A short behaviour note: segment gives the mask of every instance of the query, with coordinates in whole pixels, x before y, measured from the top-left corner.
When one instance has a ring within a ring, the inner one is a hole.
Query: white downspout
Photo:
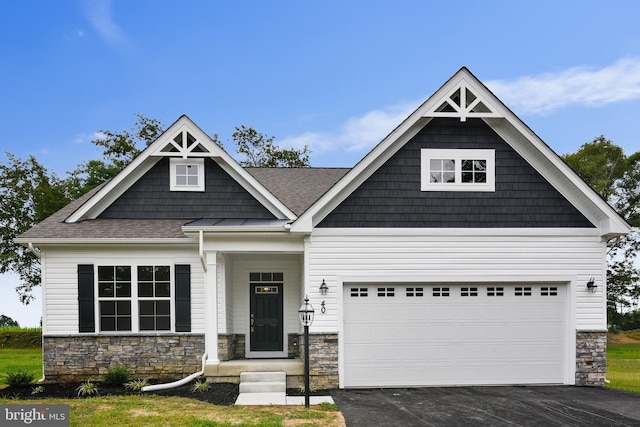
[[[181,386],[188,383],[204,374],[207,355],[206,351],[202,357],[202,366],[201,370],[186,377],[180,380],[175,381],[170,383],[166,383],[146,386],[142,388],[142,392],[161,390],[173,388]]]
[[[31,252],[39,259],[41,259],[41,251],[37,248],[34,247],[33,243],[29,242],[28,244],[28,248],[30,252]]]

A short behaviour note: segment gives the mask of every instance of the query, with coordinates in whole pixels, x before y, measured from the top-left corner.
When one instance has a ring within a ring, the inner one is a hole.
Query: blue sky
[[[0,3],[0,16],[4,17],[0,32],[0,79],[2,86],[0,151],[23,157],[31,155],[62,177],[80,163],[98,157],[100,152],[89,142],[102,130],[131,130],[137,112],[160,120],[167,126],[185,113],[209,134],[217,133],[225,144],[236,126],[243,124],[276,137],[276,142],[290,147],[310,146],[312,166],[352,166],[463,65],[467,67],[559,154],[572,152],[602,133],[630,153],[640,150],[637,128],[640,99],[640,2],[575,0],[467,1],[271,1],[65,0],[7,0]],[[0,282],[0,314],[7,314],[26,325],[39,323],[39,301],[27,309],[19,305],[11,280],[5,277]]]

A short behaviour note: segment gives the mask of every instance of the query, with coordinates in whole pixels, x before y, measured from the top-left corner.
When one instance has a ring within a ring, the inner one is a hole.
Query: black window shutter
[[[79,332],[95,332],[95,320],[94,283],[94,266],[91,264],[80,264],[78,267],[78,294],[79,328]]]
[[[191,286],[190,271],[190,265],[175,265],[175,332],[191,332],[191,310],[190,303],[191,295],[190,290]]]

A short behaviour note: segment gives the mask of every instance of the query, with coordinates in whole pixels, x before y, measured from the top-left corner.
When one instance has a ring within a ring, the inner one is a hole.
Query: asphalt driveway
[[[419,426],[627,426],[640,426],[640,394],[599,388],[563,386],[525,386],[521,387],[464,387],[396,389],[348,389],[332,391],[332,396],[339,406],[348,427]]]

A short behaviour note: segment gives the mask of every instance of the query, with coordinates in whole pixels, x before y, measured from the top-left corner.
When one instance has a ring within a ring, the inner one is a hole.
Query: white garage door
[[[439,385],[540,384],[563,383],[565,362],[565,334],[566,286],[558,284],[476,285],[402,285],[354,284],[344,286],[344,387],[382,387]]]

